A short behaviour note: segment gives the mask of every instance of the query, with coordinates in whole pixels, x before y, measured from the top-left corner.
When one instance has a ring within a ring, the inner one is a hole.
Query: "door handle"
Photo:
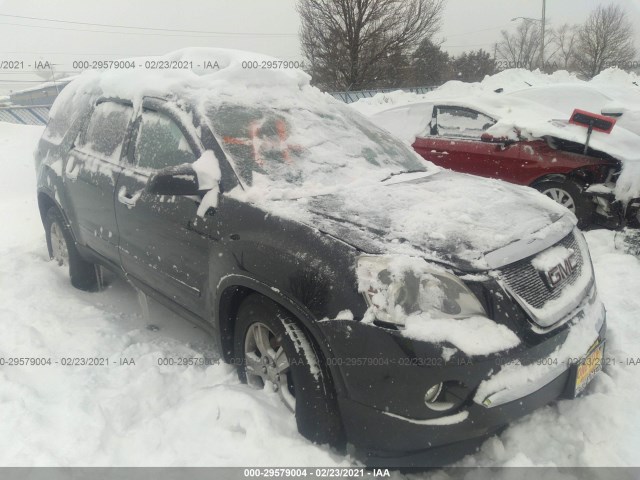
[[[72,181],[76,181],[79,171],[80,167],[80,163],[73,156],[68,159],[65,170],[66,177]]]
[[[128,209],[134,208],[136,204],[142,193],[142,190],[139,191],[132,195],[128,193],[127,188],[123,186],[120,189],[118,193],[118,201],[123,204],[127,206]]]

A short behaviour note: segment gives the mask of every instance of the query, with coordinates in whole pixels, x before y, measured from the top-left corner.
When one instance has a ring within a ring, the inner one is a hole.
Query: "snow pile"
[[[563,246],[557,246],[549,249],[534,258],[531,263],[533,267],[540,271],[546,272],[560,264],[562,264],[574,254],[574,250]]]
[[[94,95],[96,89],[106,96],[133,100],[134,108],[140,106],[141,97],[159,95],[166,98],[167,93],[183,94],[187,92],[211,90],[218,95],[228,95],[242,91],[251,94],[251,87],[300,88],[309,85],[310,77],[300,69],[251,69],[246,67],[246,62],[272,62],[277,60],[272,57],[239,50],[213,48],[186,48],[160,56],[138,57],[127,59],[136,62],[136,69],[112,69],[105,71],[87,71],[76,77],[60,94],[51,111],[52,118],[63,104],[83,95],[89,94]],[[190,68],[144,68],[145,62],[174,62],[192,67]]]
[[[407,321],[406,329],[403,331],[403,335],[416,340],[437,343],[446,342],[451,344],[468,355],[485,355],[506,350],[517,346],[520,342],[516,334],[504,325],[501,325],[486,317],[476,316],[461,319],[445,318],[428,319],[421,316],[412,316]]]
[[[596,85],[600,85],[607,88],[612,87],[627,87],[640,89],[640,76],[634,72],[629,72],[618,68],[612,67],[602,71],[601,73],[591,79],[589,83]]]
[[[204,196],[198,208],[197,213],[199,216],[203,217],[209,208],[216,208],[218,204],[219,190],[219,185],[221,177],[221,173],[218,161],[213,151],[207,150],[201,156],[192,166],[197,175],[198,181],[198,186],[200,190],[208,190]]]
[[[350,105],[365,115],[370,115],[376,112],[395,106],[405,105],[409,103],[452,95],[463,96],[479,95],[493,93],[500,89],[502,93],[514,92],[532,87],[541,87],[559,85],[590,86],[600,90],[605,94],[607,90],[614,89],[640,90],[640,78],[637,74],[628,72],[617,68],[608,68],[589,81],[580,80],[574,73],[563,70],[559,70],[551,74],[547,74],[537,69],[533,71],[522,69],[507,69],[492,75],[487,75],[481,82],[464,82],[453,80],[447,82],[433,91],[425,94],[419,94],[401,91],[378,94],[370,98],[361,99]]]

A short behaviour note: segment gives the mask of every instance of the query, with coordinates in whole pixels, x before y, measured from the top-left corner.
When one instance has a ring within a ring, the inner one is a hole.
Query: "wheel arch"
[[[56,207],[62,214],[62,210],[58,204],[53,198],[50,194],[40,189],[37,194],[37,198],[40,216],[43,221],[48,211],[51,207]]]
[[[534,188],[544,182],[549,181],[555,181],[562,182],[566,181],[570,176],[566,174],[552,173],[554,174],[548,174],[538,178],[531,182],[529,186]]]
[[[326,359],[331,357],[332,353],[324,335],[318,327],[312,314],[303,306],[290,297],[264,283],[244,275],[232,275],[226,277],[219,283],[216,308],[217,316],[217,329],[219,333],[221,351],[225,361],[230,362],[233,358],[233,344],[236,316],[241,303],[249,296],[253,294],[259,294],[267,298],[291,314],[317,348],[321,355]],[[341,374],[337,368],[330,363],[325,362],[327,372],[330,376],[335,389],[339,393],[343,391],[344,385]]]
[[[71,227],[71,223],[65,211],[60,204],[55,198],[55,194],[47,189],[40,188],[37,193],[37,197],[39,212],[43,222],[48,211],[51,207],[55,207],[59,211],[70,230],[75,238],[75,233]]]

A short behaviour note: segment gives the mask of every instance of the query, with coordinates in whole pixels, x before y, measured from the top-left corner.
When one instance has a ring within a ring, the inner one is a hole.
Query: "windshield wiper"
[[[394,177],[394,176],[406,174],[423,172],[428,173],[428,170],[424,169],[415,169],[413,170],[406,170],[392,173],[387,177],[382,180],[381,179],[381,183],[386,181]]]

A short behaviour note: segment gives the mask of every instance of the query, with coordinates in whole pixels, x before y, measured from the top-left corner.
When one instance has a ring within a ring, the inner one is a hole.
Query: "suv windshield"
[[[300,106],[284,109],[227,104],[221,104],[208,107],[206,114],[220,143],[230,157],[241,180],[248,186],[254,185],[258,176],[263,176],[271,183],[283,183],[298,187],[314,185],[321,186],[341,185],[364,180],[378,181],[404,171],[426,170],[428,164],[410,149],[384,131],[342,107],[329,104],[328,108],[318,111]]]

